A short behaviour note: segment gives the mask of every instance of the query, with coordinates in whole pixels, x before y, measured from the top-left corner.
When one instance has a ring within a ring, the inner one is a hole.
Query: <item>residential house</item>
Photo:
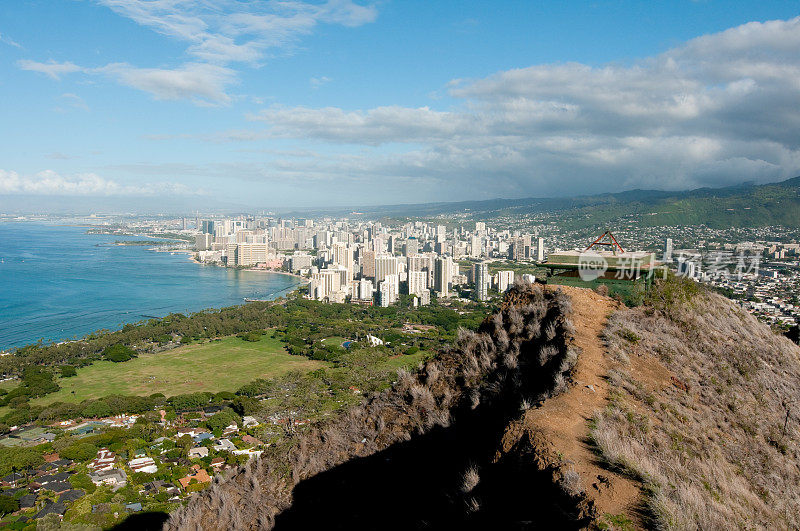
[[[116,457],[115,453],[110,451],[106,448],[101,448],[98,453],[96,458],[88,463],[87,466],[90,470],[96,472],[110,470],[115,466]]]
[[[194,427],[189,427],[187,428],[178,428],[176,431],[176,437],[181,437],[187,435],[193,438],[197,436],[202,433],[208,433],[204,428]]]
[[[59,481],[55,482],[52,482],[45,485],[42,488],[52,491],[58,494],[64,493],[72,489],[72,485],[66,481]]]
[[[256,426],[260,424],[258,420],[255,417],[251,416],[244,416],[243,419],[243,426],[247,428],[248,427]]]
[[[66,507],[63,503],[59,502],[54,502],[48,499],[43,508],[36,514],[35,518],[39,519],[49,514],[56,514],[62,517],[66,511]]]
[[[242,437],[242,441],[246,444],[256,446],[264,444],[258,439],[250,435],[246,434]]]
[[[209,455],[209,448],[201,446],[192,448],[188,451],[188,458],[201,458],[205,457]]]
[[[84,491],[80,489],[72,489],[68,490],[60,495],[58,501],[61,502],[73,502],[81,498],[85,495]]]
[[[129,468],[134,472],[138,472],[150,474],[154,474],[158,471],[158,467],[153,459],[149,457],[138,457],[128,462]]]
[[[213,448],[216,451],[233,451],[237,449],[235,445],[228,439],[220,439],[217,444],[214,445]]]
[[[182,488],[185,489],[194,481],[198,483],[209,483],[213,480],[204,469],[202,469],[199,465],[195,464],[192,468],[194,472],[190,474],[183,478],[179,479],[179,482]]]
[[[117,469],[112,469],[108,470],[102,470],[88,474],[91,480],[96,485],[107,485],[115,488],[124,486],[127,482],[127,475],[123,470]]]

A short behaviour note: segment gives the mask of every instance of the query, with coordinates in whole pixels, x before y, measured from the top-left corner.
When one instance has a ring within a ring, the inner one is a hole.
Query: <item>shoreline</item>
[[[298,290],[308,282],[307,278],[289,272],[264,269],[239,269],[243,271],[273,273],[290,276],[297,279],[297,284],[279,291],[280,294],[268,300],[275,300],[288,296]],[[213,265],[211,264],[205,264],[194,259],[194,251],[187,249],[164,250],[148,249],[157,252],[179,253],[186,254],[189,260],[199,265]],[[242,306],[248,303],[242,299],[232,304],[226,304],[222,301],[218,301],[200,311],[215,310],[230,306]],[[5,356],[10,355],[17,349],[36,344],[35,339],[31,342],[17,346],[10,346],[0,347],[0,355]],[[103,329],[106,333],[113,333],[120,330],[127,324],[136,325],[141,319],[139,320],[128,320],[115,326],[111,326]],[[67,343],[71,342],[82,341],[83,337],[69,339],[65,338],[53,339],[49,341],[45,341],[43,345],[55,345],[61,343]],[[99,329],[85,333],[84,337],[93,333],[97,333]],[[218,265],[214,267],[220,267],[228,269]],[[189,311],[187,310],[175,310],[178,311]],[[111,246],[115,246],[112,242]]]
[[[240,271],[273,273],[290,276],[308,283],[309,278],[289,272],[271,269],[244,268],[240,269],[230,268],[226,266],[219,265],[216,263],[205,263],[198,260],[194,257],[195,251],[187,250],[178,250],[170,252],[184,252],[188,254],[188,259],[194,263],[199,265],[223,268],[226,269],[232,269]]]

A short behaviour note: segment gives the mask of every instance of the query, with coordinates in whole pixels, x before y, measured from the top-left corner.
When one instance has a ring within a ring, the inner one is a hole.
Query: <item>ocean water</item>
[[[246,298],[274,299],[291,291],[300,284],[297,278],[277,273],[235,270],[196,264],[184,253],[154,252],[143,246],[98,245],[125,239],[141,240],[146,238],[85,234],[86,228],[37,223],[0,223],[0,350],[32,343],[38,340],[57,341],[76,338],[100,329],[118,330],[123,324],[177,312],[184,313],[239,304]]]

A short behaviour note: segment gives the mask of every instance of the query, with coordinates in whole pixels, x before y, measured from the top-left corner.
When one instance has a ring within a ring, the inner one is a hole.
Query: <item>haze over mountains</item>
[[[498,199],[475,201],[408,204],[295,209],[291,207],[272,209],[276,213],[289,216],[336,215],[401,218],[422,217],[461,213],[477,220],[489,220],[504,216],[549,213],[559,214],[561,223],[573,228],[599,226],[623,217],[634,216],[645,226],[706,224],[711,227],[754,227],[771,225],[800,226],[800,176],[780,182],[760,185],[746,184],[721,188],[702,188],[685,191],[635,190],[607,194],[569,197]],[[158,197],[132,199],[115,197],[104,198],[100,204],[94,197],[71,197],[16,196],[0,198],[0,208],[10,213],[48,213],[59,214],[122,213],[187,215],[197,210],[223,213],[254,212],[254,208],[243,205],[216,202],[210,197],[199,200],[195,197],[173,199]],[[263,210],[270,210],[266,203]]]

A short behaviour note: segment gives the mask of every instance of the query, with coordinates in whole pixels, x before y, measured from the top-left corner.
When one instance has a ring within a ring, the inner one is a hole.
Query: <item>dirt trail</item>
[[[579,473],[582,487],[594,503],[598,516],[625,514],[639,525],[636,509],[639,497],[639,483],[601,467],[587,439],[590,421],[594,412],[605,407],[608,396],[608,385],[605,379],[611,364],[606,355],[601,335],[608,316],[621,306],[615,301],[587,289],[567,287],[559,287],[572,298],[572,312],[570,316],[575,328],[575,336],[571,346],[581,349],[574,374],[575,384],[562,394],[546,400],[541,407],[529,409],[523,418],[509,426],[503,440],[503,451],[508,451],[522,436],[527,436],[535,446],[543,467],[559,468],[561,473],[572,470]]]

